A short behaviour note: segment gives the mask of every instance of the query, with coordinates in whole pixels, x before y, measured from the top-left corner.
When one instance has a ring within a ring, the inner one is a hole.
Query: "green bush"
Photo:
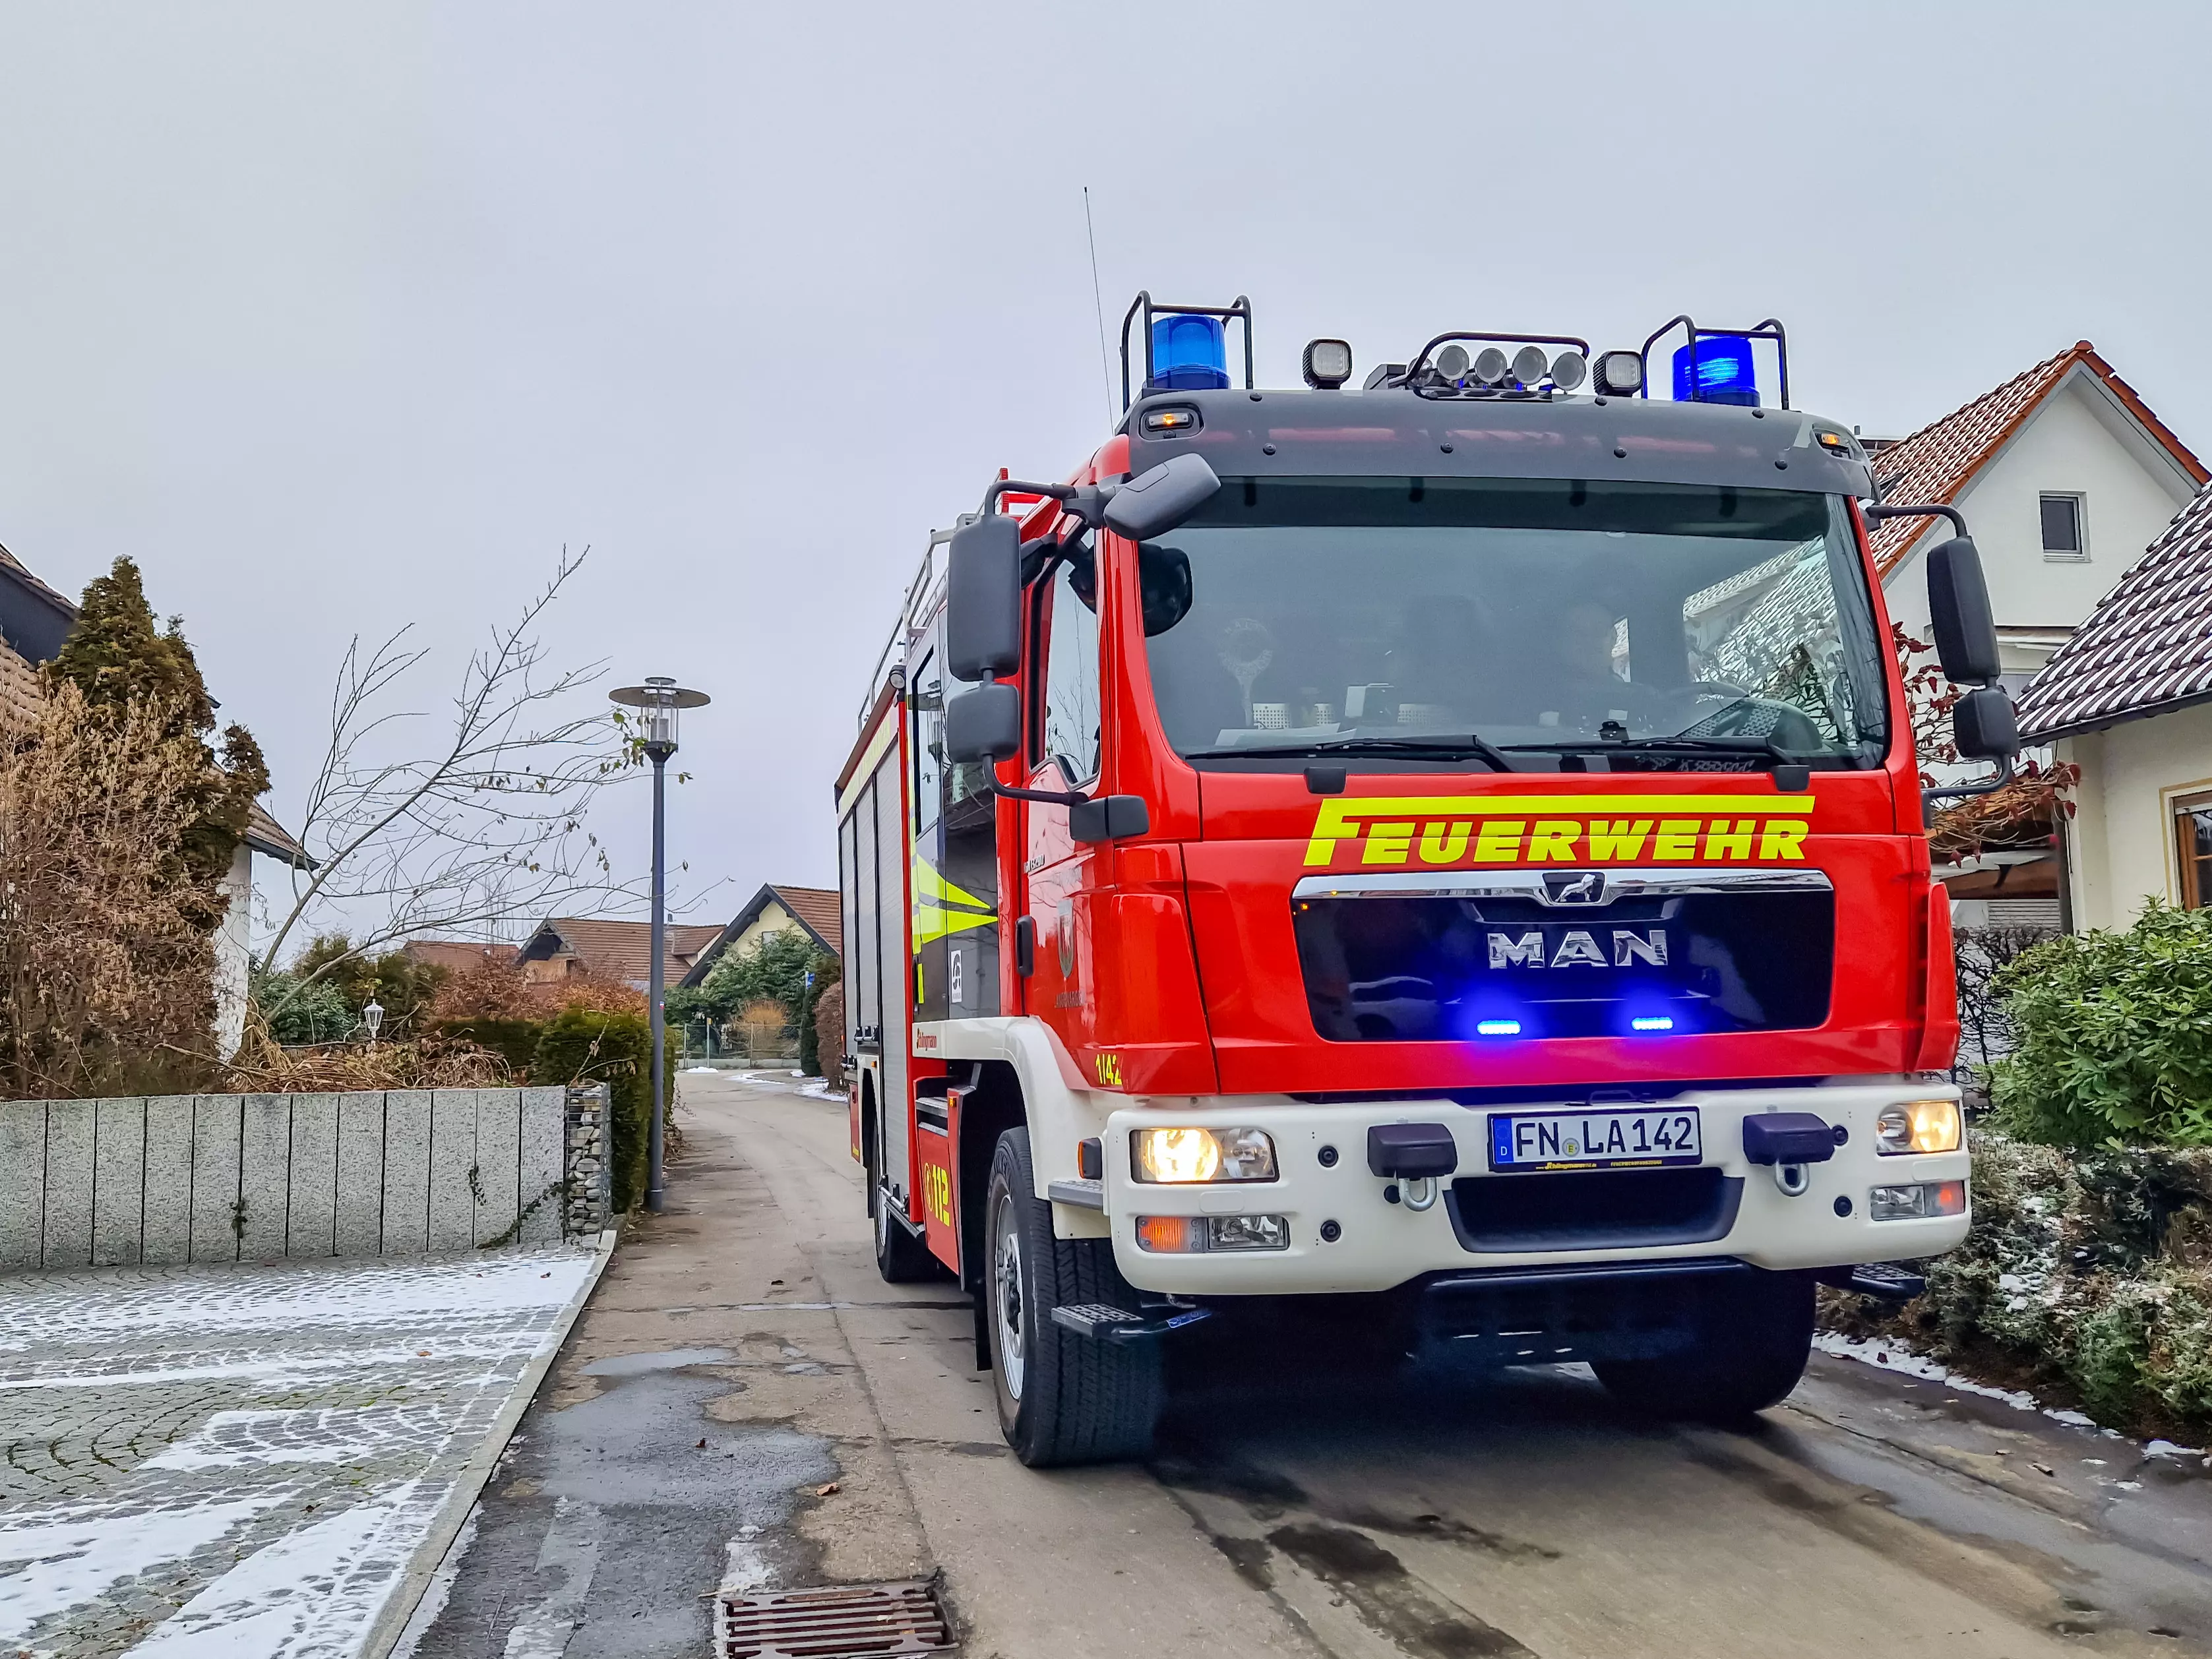
[[[517,1085],[529,1080],[547,1022],[489,1017],[444,1020],[435,1027],[440,1036],[469,1042],[498,1054],[507,1063]]]
[[[2006,1131],[2049,1145],[2080,1148],[2107,1144],[2212,1145],[2212,909],[2179,910],[2154,901],[2129,930],[2058,936],[2024,952],[1996,974],[1994,984],[2019,1035],[2019,1048],[1994,1068],[1991,1094]]]
[[[647,1184],[651,1104],[649,1024],[644,1015],[599,1012],[571,1006],[544,1024],[530,1066],[532,1080],[540,1085],[606,1084],[610,1089],[612,1203],[617,1212],[628,1212],[641,1200]],[[672,1103],[677,1061],[677,1032],[665,1032],[663,1122]]]
[[[1828,1322],[1858,1334],[1885,1333],[1973,1375],[2079,1402],[2106,1425],[2201,1442],[2212,1429],[2212,1149],[2099,1149],[2077,1154],[1977,1128],[1973,1146],[1973,1224],[1964,1245],[1925,1264],[1927,1294],[1901,1309],[1844,1294],[1825,1293]]]
[[[298,1045],[344,1041],[359,1029],[359,1014],[339,986],[325,979],[301,986],[295,974],[281,970],[252,972],[250,994],[266,1017],[272,1038],[280,1044]]]

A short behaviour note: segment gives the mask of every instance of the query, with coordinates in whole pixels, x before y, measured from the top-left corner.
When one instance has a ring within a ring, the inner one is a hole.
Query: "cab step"
[[[1211,1317],[1210,1309],[1163,1309],[1153,1314],[1143,1314],[1103,1304],[1091,1303],[1054,1307],[1051,1310],[1052,1322],[1086,1340],[1122,1342],[1159,1337]]]

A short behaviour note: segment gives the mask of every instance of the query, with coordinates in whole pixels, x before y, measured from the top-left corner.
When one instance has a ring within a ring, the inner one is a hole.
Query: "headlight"
[[[1958,1103],[1950,1100],[1936,1099],[1903,1103],[1886,1108],[1877,1118],[1875,1135],[1878,1152],[1884,1155],[1945,1152],[1959,1150],[1962,1143],[1962,1120]]]
[[[1138,1182],[1181,1184],[1220,1182],[1274,1180],[1277,1175],[1273,1142],[1265,1131],[1249,1127],[1213,1128],[1178,1127],[1139,1129],[1131,1133],[1133,1176]]]

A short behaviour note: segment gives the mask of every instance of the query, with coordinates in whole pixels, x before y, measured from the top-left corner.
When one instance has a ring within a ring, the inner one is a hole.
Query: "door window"
[[[2197,796],[2176,803],[2174,825],[2180,901],[2185,908],[2212,908],[2212,798]]]
[[[1060,763],[1071,784],[1081,784],[1095,777],[1101,768],[1099,629],[1091,560],[1060,563],[1053,580],[1049,604],[1042,734],[1045,756]]]

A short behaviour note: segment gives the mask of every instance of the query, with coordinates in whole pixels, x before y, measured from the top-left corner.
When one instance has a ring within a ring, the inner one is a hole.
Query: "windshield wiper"
[[[1782,748],[1770,738],[1741,738],[1724,736],[1679,736],[1562,741],[1506,745],[1510,750],[1581,754],[1649,754],[1653,755],[1717,753],[1764,757],[1770,770],[1786,768],[1810,773],[1809,761]]]
[[[1364,754],[1396,754],[1439,759],[1481,759],[1495,771],[1509,772],[1516,769],[1508,755],[1479,734],[1431,738],[1342,738],[1304,744],[1219,748],[1185,751],[1183,758],[1246,758],[1258,757],[1304,757]]]

